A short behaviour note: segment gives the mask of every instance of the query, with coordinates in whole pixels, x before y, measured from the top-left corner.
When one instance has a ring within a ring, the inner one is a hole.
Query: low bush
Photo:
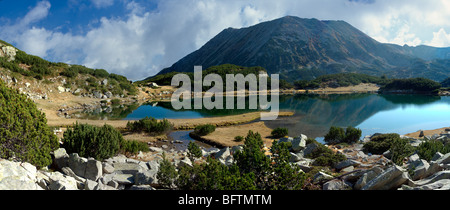
[[[62,147],[65,148],[68,153],[77,153],[83,157],[92,157],[98,160],[106,159],[114,156],[118,154],[121,145],[124,141],[121,133],[111,126],[106,124],[101,127],[94,126],[86,124],[80,124],[76,123],[72,128],[68,128],[66,132],[64,132],[62,141],[63,141]]]
[[[363,148],[364,152],[368,153],[377,154],[382,154],[388,150],[391,152],[391,159],[395,164],[401,165],[404,158],[410,156],[415,151],[413,147],[409,144],[408,140],[400,138],[399,134],[383,134],[372,137],[370,141],[364,144]]]
[[[444,144],[443,142],[436,140],[430,140],[422,143],[421,143],[417,149],[417,152],[420,158],[429,161],[431,161],[432,157],[438,152],[445,154],[450,152],[450,144]]]
[[[199,147],[198,145],[191,141],[190,143],[189,141],[188,148],[188,154],[190,158],[200,158],[202,155],[202,151]]]
[[[318,143],[314,140],[309,140],[319,146],[312,152],[312,153],[305,157],[309,158],[314,159],[313,165],[318,166],[332,166],[337,163],[343,161],[347,159],[343,154],[337,153],[336,153],[323,144]]]
[[[199,136],[205,136],[215,131],[216,127],[216,126],[209,124],[205,124],[207,125],[201,125],[196,127],[194,131],[194,135],[195,134]]]
[[[273,138],[280,138],[284,137],[288,135],[288,129],[286,128],[276,128],[272,130],[271,134]]]
[[[40,168],[50,165],[52,161],[50,153],[58,148],[59,146],[57,138],[47,124],[46,115],[38,110],[35,103],[26,97],[26,95],[20,93],[16,90],[8,88],[1,80],[0,82],[0,158],[6,159],[14,157],[16,159],[24,162],[28,162]]]
[[[144,142],[142,142],[134,140],[124,140],[121,144],[121,149],[120,149],[122,153],[127,153],[136,154],[140,151],[144,152],[148,152],[149,150],[149,149],[148,145]]]
[[[173,128],[173,124],[172,124],[166,119],[159,121],[154,118],[144,117],[146,118],[133,122],[128,122],[126,127],[129,131],[136,132],[144,132],[155,135],[160,135],[168,132]]]
[[[323,140],[329,144],[333,144],[346,143],[351,144],[356,142],[360,139],[362,132],[360,129],[349,126],[344,130],[343,128],[332,126],[327,134],[325,136]]]

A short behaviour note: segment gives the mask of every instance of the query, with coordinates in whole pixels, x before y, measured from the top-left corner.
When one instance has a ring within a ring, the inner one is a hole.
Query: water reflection
[[[300,95],[292,97],[287,97],[280,103],[280,109],[291,110],[296,111],[293,117],[282,117],[277,120],[265,122],[269,128],[283,127],[287,127],[291,136],[295,136],[303,133],[308,136],[313,138],[325,136],[331,126],[336,126],[345,127],[350,126],[362,128],[363,135],[370,135],[377,132],[385,133],[390,132],[405,133],[414,132],[420,129],[433,129],[450,125],[450,98],[446,97],[419,95],[388,95],[366,94],[350,94],[346,95]]]

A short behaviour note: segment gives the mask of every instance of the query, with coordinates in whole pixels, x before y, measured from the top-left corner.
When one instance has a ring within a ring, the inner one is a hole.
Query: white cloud
[[[90,0],[96,8],[103,8],[111,6],[114,4],[114,0]]]
[[[429,42],[427,42],[427,46],[428,45],[439,47],[446,47],[450,46],[450,34],[446,34],[448,33],[444,30],[446,29],[441,28],[438,32],[433,32],[433,39]]]

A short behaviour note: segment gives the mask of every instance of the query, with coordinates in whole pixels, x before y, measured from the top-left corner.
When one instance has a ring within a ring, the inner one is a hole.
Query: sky
[[[344,20],[373,38],[380,42],[411,46],[424,45],[439,47],[450,47],[450,1],[446,0],[66,0],[0,0],[0,39],[8,42],[27,53],[39,56],[51,61],[85,65],[91,68],[101,68],[113,73],[124,75],[133,80],[140,80],[157,73],[192,52],[198,49],[223,30],[230,27],[240,28],[290,15],[305,18],[316,18],[320,20]]]

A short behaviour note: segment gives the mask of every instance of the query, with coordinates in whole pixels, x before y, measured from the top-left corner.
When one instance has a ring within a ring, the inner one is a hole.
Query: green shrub
[[[148,145],[144,142],[142,142],[134,140],[124,140],[121,144],[120,149],[123,153],[127,153],[136,154],[140,151],[144,152],[148,152],[149,150],[149,149]]]
[[[199,147],[198,145],[191,141],[190,143],[189,141],[188,148],[188,153],[189,157],[194,158],[198,158],[202,157],[202,151]]]
[[[242,136],[235,136],[234,139],[235,142],[240,142],[244,141],[244,137]]]
[[[363,148],[364,152],[368,153],[377,154],[382,154],[388,150],[391,152],[391,159],[395,164],[401,165],[404,158],[409,156],[413,154],[414,148],[410,145],[408,140],[400,138],[399,134],[383,134],[372,137],[370,141],[364,144]]]
[[[163,153],[163,159],[160,164],[160,166],[157,173],[157,177],[158,181],[163,187],[168,188],[172,188],[177,177],[177,172],[175,167],[170,161],[166,159],[165,153]]]
[[[362,132],[360,129],[352,127],[351,126],[347,127],[345,132],[343,128],[332,126],[327,134],[325,136],[323,140],[329,144],[333,144],[346,143],[351,144],[356,142],[360,139]]]
[[[106,159],[114,156],[118,154],[121,145],[124,141],[121,133],[111,126],[106,124],[101,127],[94,126],[86,124],[80,124],[76,123],[72,128],[68,128],[66,132],[64,132],[62,141],[63,141],[62,147],[64,147],[68,153],[77,153],[83,157],[92,157],[98,160]]]
[[[389,90],[404,90],[423,91],[428,92],[432,91],[437,90],[441,88],[441,84],[432,80],[424,78],[410,78],[408,79],[395,79],[388,83],[380,89],[380,91]]]
[[[272,130],[271,134],[273,138],[280,138],[284,137],[288,135],[288,129],[286,128],[276,128]]]
[[[350,126],[348,127],[347,128],[345,134],[344,142],[349,144],[356,143],[361,137],[362,132],[361,129],[355,128]]]
[[[194,130],[194,133],[199,136],[205,136],[215,131],[216,127],[216,126],[209,124],[205,124],[207,125],[201,125],[197,126]]]
[[[430,140],[422,143],[421,143],[417,149],[417,152],[420,158],[429,161],[431,161],[432,157],[438,152],[445,154],[450,152],[450,144],[445,144],[440,141],[436,140]]]
[[[325,135],[324,140],[325,142],[330,144],[334,144],[342,142],[345,138],[345,132],[343,128],[332,126],[327,134]]]
[[[57,138],[49,128],[44,114],[39,111],[34,103],[24,95],[15,90],[6,87],[4,83],[0,80],[0,158],[7,159],[13,157],[21,161],[28,162],[38,167],[44,167],[50,165],[52,161],[50,153],[58,148],[59,146]]]
[[[159,121],[154,118],[145,117],[145,118],[138,121],[132,122],[128,122],[126,128],[131,131],[134,132],[146,132],[150,134],[156,135],[160,135],[168,132],[173,128],[173,124],[172,124],[166,119]]]
[[[390,148],[393,144],[394,139],[400,139],[400,138],[399,134],[391,133],[393,134],[383,134],[372,137],[370,141],[364,144],[363,148],[364,152],[368,153],[377,154],[382,154],[386,151],[390,149]]]
[[[320,166],[332,166],[337,163],[343,161],[347,159],[343,154],[337,153],[336,153],[330,149],[326,146],[315,141],[313,142],[318,146],[312,153],[305,157],[309,158],[314,159],[313,165]]]

